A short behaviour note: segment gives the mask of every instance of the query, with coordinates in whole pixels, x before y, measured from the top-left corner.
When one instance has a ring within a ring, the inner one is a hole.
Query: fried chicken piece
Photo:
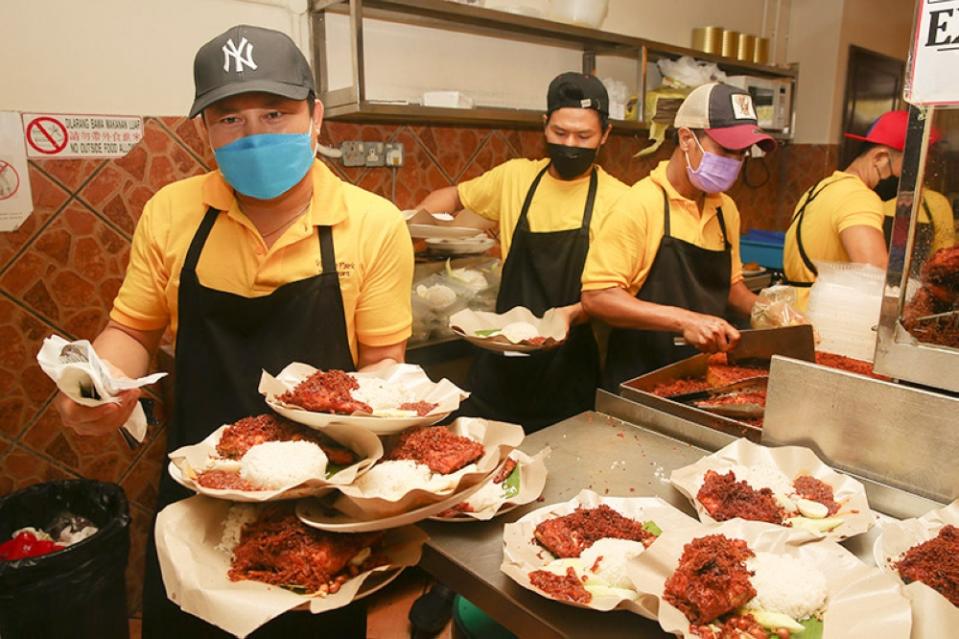
[[[923,284],[934,288],[938,293],[936,298],[945,303],[953,303],[959,295],[959,246],[952,246],[937,250],[923,265],[920,275]]]
[[[508,478],[515,468],[518,462],[512,457],[508,457],[501,469],[493,479],[493,483],[502,483]]]
[[[335,582],[340,573],[351,568],[358,574],[360,567],[349,566],[349,562],[362,550],[375,544],[383,537],[384,532],[364,533],[330,533],[307,527],[296,516],[291,504],[281,504],[265,508],[256,521],[244,525],[239,543],[234,547],[229,577],[233,581],[248,579],[279,586],[303,588],[307,592],[317,592]],[[361,566],[367,569],[377,562],[386,561],[381,557],[377,557]]]
[[[225,489],[247,491],[253,491],[260,490],[260,488],[241,478],[239,472],[234,472],[219,470],[209,470],[197,473],[197,483],[205,488],[214,489]]]
[[[558,599],[577,603],[588,604],[591,600],[592,594],[586,590],[581,580],[576,574],[572,567],[568,567],[565,575],[557,575],[551,572],[543,570],[529,572],[530,581],[533,586]]]
[[[711,517],[718,521],[724,521],[738,517],[749,520],[762,521],[781,525],[785,518],[785,511],[776,501],[770,488],[754,489],[746,481],[737,481],[734,473],[730,471],[723,475],[709,469],[705,474],[704,482],[697,494],[697,500],[704,506]]]
[[[577,557],[599,539],[608,538],[624,539],[642,542],[647,548],[657,537],[644,528],[643,523],[626,517],[604,504],[594,508],[577,508],[573,513],[539,522],[534,531],[534,536],[537,542],[558,558]]]
[[[910,548],[894,566],[906,583],[921,581],[941,594],[955,606],[959,607],[959,528],[946,524],[935,538]]]
[[[685,546],[677,568],[665,583],[664,598],[683,613],[693,626],[707,624],[721,616],[742,606],[755,597],[756,593],[749,580],[750,574],[744,562],[753,555],[745,541],[727,538],[723,535],[710,535],[693,540]]]
[[[322,449],[331,463],[342,466],[348,466],[356,462],[356,456],[353,451],[335,442],[325,435],[271,414],[264,414],[241,419],[231,425],[224,430],[216,447],[217,453],[227,459],[239,459],[253,446],[271,441],[310,441]]]
[[[310,411],[350,415],[356,413],[373,413],[370,406],[353,398],[350,392],[359,388],[359,382],[346,372],[338,370],[318,371],[300,383],[291,390],[277,397],[278,401],[303,408]]]
[[[407,429],[400,435],[398,443],[384,459],[389,460],[411,460],[428,466],[433,472],[441,474],[451,474],[483,456],[484,448],[482,444],[467,437],[457,435],[444,426],[427,426]]]

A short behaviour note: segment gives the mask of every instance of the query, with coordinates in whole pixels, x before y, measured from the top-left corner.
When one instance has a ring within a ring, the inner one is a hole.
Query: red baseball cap
[[[904,150],[905,141],[908,123],[908,112],[904,110],[893,110],[885,113],[875,120],[865,136],[846,132],[845,137],[849,139],[858,140],[889,147],[901,152]],[[930,133],[930,143],[934,144],[941,139],[941,133],[934,127]]]

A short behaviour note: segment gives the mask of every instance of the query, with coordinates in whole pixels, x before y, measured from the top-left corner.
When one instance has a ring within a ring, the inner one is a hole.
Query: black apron
[[[220,212],[210,207],[193,237],[180,274],[174,416],[167,433],[167,452],[187,444],[199,442],[224,423],[269,411],[257,389],[262,368],[275,374],[292,361],[301,361],[323,369],[354,370],[335,260],[331,226],[318,227],[322,273],[281,286],[267,296],[249,298],[208,288],[200,284],[195,271],[201,252]],[[186,613],[167,599],[163,586],[152,533],[148,542],[144,588],[143,638],[227,637],[232,636]],[[295,632],[307,636],[363,637],[365,633],[365,607],[355,605],[319,616],[299,612],[285,614],[257,630],[251,637],[283,637]],[[193,494],[172,481],[163,464],[157,509]]]
[[[731,275],[731,250],[721,207],[716,213],[723,236],[724,248],[720,250],[707,249],[671,236],[670,204],[666,190],[661,188],[663,193],[664,207],[664,233],[648,275],[635,298],[655,304],[679,307],[702,314],[722,317],[728,305]],[[610,334],[606,364],[603,379],[604,386],[608,391],[618,394],[620,383],[693,355],[699,351],[690,346],[676,346],[674,342],[675,334],[668,332],[614,328]]]
[[[920,269],[922,265],[932,252],[936,234],[935,223],[930,208],[926,199],[922,198],[922,205],[929,222],[917,222],[912,263],[916,275]],[[895,216],[884,216],[883,229],[887,247],[891,247],[892,234],[895,220]]]
[[[794,215],[790,225],[796,225],[796,236],[797,247],[800,257],[807,269],[813,273],[814,277],[818,277],[818,270],[807,253],[802,238],[802,224],[807,206],[826,188],[830,185],[828,184],[816,190],[822,179],[811,187],[807,192],[805,201],[798,211]],[[786,278],[784,284],[795,287],[802,288],[810,288],[814,283],[814,281],[794,281]]]
[[[590,323],[571,327],[566,343],[556,349],[534,353],[527,357],[510,357],[485,351],[479,353],[470,373],[471,396],[461,414],[470,414],[492,419],[522,424],[528,433],[593,408],[599,377],[598,349]],[[597,169],[592,170],[581,226],[576,229],[551,232],[532,232],[529,227],[528,212],[536,190],[549,165],[536,176],[527,192],[504,265],[495,311],[502,314],[517,306],[524,306],[540,318],[548,309],[571,305],[580,302],[582,273],[589,246],[589,231],[598,182]]]

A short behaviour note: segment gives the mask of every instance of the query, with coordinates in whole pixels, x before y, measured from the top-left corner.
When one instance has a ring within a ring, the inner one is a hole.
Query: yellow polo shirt
[[[460,183],[457,188],[460,200],[463,206],[492,221],[499,223],[499,238],[503,258],[507,256],[515,227],[519,219],[527,192],[537,174],[547,166],[549,160],[512,159],[473,179]],[[571,181],[557,180],[547,172],[540,181],[527,215],[531,232],[550,232],[574,229],[581,226],[589,185],[589,176]],[[591,241],[611,206],[629,187],[597,166],[597,188],[590,226]]]
[[[175,335],[178,327],[178,294],[180,273],[188,248],[208,207],[225,211],[216,220],[199,259],[196,275],[204,286],[246,297],[265,296],[283,284],[318,275],[322,270],[316,226],[333,226],[332,235],[351,351],[356,360],[358,342],[371,346],[387,346],[407,339],[411,332],[411,290],[413,255],[410,237],[399,210],[389,201],[340,180],[319,160],[312,166],[313,196],[309,209],[269,249],[250,220],[240,210],[232,190],[218,171],[172,183],[159,191],[147,203],[135,231],[128,270],[111,312],[113,321],[138,330],[154,330],[169,326]]]
[[[816,196],[805,210],[802,226],[803,245],[807,255],[813,261],[848,263],[850,259],[841,242],[840,233],[854,226],[867,226],[883,231],[883,205],[880,197],[856,175],[836,170],[832,175],[825,178],[815,186]],[[807,268],[800,254],[796,237],[798,223],[792,223],[787,231],[784,246],[784,272],[787,280],[798,282],[813,282],[816,278],[812,271]],[[797,288],[797,300],[800,310],[805,310],[808,303],[809,288]],[[806,201],[810,192],[807,188],[794,209],[794,218]]]
[[[600,290],[617,287],[625,289],[632,295],[636,295],[646,280],[657,254],[664,231],[664,209],[663,188],[669,198],[671,236],[709,250],[721,250],[725,247],[716,209],[721,208],[731,251],[731,283],[735,284],[743,279],[740,252],[740,215],[734,202],[727,194],[706,195],[702,214],[695,202],[678,193],[666,176],[667,161],[662,161],[650,175],[633,185],[615,205],[607,217],[590,249],[583,275],[583,290]]]
[[[928,189],[922,189],[922,196],[928,209],[920,203],[919,214],[919,223],[926,223],[930,221],[930,212],[935,232],[933,243],[930,252],[934,252],[939,249],[953,246],[956,242],[955,233],[955,223],[953,211],[948,199],[939,192]],[[895,217],[896,199],[892,199],[883,202],[883,209],[886,217]]]

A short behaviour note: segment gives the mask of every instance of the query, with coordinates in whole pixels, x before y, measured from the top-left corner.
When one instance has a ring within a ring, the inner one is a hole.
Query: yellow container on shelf
[[[722,50],[723,36],[723,28],[717,26],[695,27],[692,32],[692,48],[706,53],[715,54],[721,54]]]
[[[769,64],[769,49],[770,43],[769,38],[761,37],[756,40],[755,49],[753,55],[752,61],[759,64]]]
[[[750,34],[740,34],[738,39],[737,48],[737,59],[743,61],[753,61],[756,46],[757,36]]]
[[[739,32],[725,29],[723,31],[721,54],[722,56],[730,58],[736,58],[738,53],[739,38],[740,36]]]

